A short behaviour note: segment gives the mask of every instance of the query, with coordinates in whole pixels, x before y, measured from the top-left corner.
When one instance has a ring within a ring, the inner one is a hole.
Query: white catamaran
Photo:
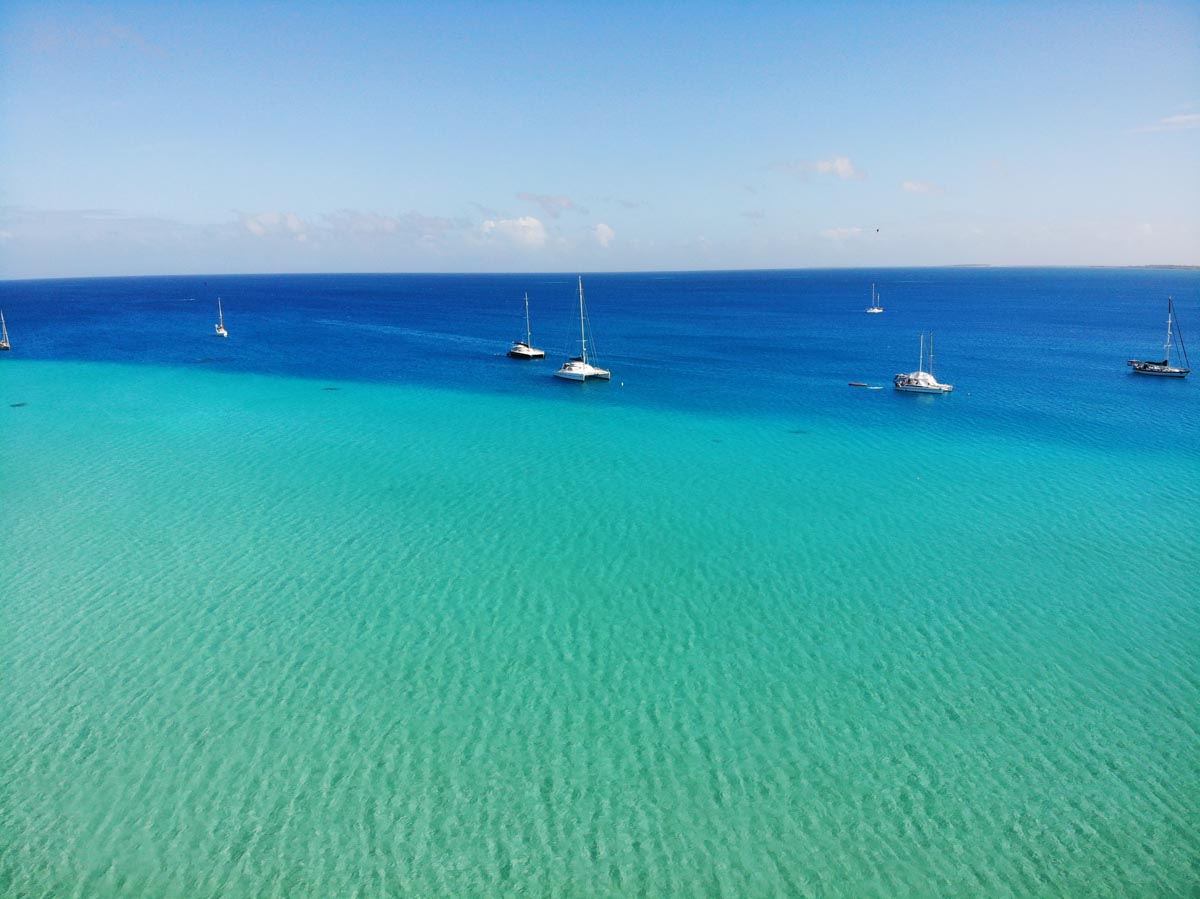
[[[940,383],[933,377],[933,358],[934,354],[933,339],[933,331],[929,335],[929,352],[928,356],[930,368],[928,372],[924,371],[925,351],[925,336],[923,331],[921,335],[919,366],[917,371],[908,373],[899,373],[894,376],[894,384],[896,389],[901,391],[923,393],[950,393],[953,389],[953,385]]]
[[[223,317],[223,311],[220,298],[218,298],[218,306],[219,320],[215,327],[215,334],[223,338],[228,338],[228,333],[225,327]]]
[[[1164,359],[1160,362],[1152,362],[1137,360],[1128,360],[1127,365],[1133,368],[1134,373],[1164,377],[1183,378],[1191,372],[1181,332],[1174,317],[1173,299],[1168,297],[1167,333],[1164,348]],[[1171,353],[1173,342],[1173,326],[1177,333],[1178,355],[1182,365],[1171,366]]]
[[[0,310],[0,351],[6,351],[11,349],[9,338],[2,310]]]
[[[579,281],[579,303],[581,323],[581,355],[570,358],[554,375],[558,377],[576,381],[585,381],[589,379],[596,378],[607,380],[611,379],[611,371],[591,365],[588,360],[587,343],[587,324],[581,275]]]
[[[541,359],[545,357],[545,351],[532,347],[531,340],[528,293],[525,293],[525,308],[526,330],[525,341],[515,340],[507,354],[511,358],[526,360],[533,359]]]

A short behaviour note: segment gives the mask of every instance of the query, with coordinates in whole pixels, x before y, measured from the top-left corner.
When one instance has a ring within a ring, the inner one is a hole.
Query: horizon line
[[[1118,265],[1106,264],[1025,264],[948,263],[923,265],[882,265],[769,267],[693,269],[637,269],[614,271],[585,271],[573,269],[514,272],[498,271],[482,272],[430,271],[333,271],[315,272],[293,271],[257,271],[209,273],[74,275],[7,278],[0,276],[0,283],[16,283],[42,281],[63,281],[143,278],[294,277],[361,276],[482,277],[514,277],[576,274],[580,276],[679,274],[704,274],[772,272],[831,271],[879,271],[957,269],[1039,269],[1176,270],[1191,271],[1200,270],[1200,264],[1158,263]]]

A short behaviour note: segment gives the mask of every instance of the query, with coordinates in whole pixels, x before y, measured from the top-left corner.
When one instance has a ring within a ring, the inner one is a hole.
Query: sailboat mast
[[[0,342],[4,343],[8,343],[8,338],[6,326],[4,319],[2,310],[0,310]]]
[[[1164,347],[1164,363],[1170,365],[1170,350],[1172,334],[1173,300],[1170,296],[1168,299],[1168,316],[1166,341]]]
[[[930,353],[929,357],[930,361],[930,369],[929,373],[931,377],[933,377],[934,361],[934,332],[930,331]]]
[[[918,371],[923,373],[924,353],[924,332],[922,332],[920,337],[919,362]]]
[[[219,323],[223,328],[223,311],[220,297],[218,299],[219,319]]]
[[[529,312],[528,296],[526,291],[525,296],[525,306],[527,330],[527,337],[526,346],[532,346],[531,341],[531,336]]]
[[[587,364],[586,343],[586,337],[584,321],[584,302],[581,276],[578,277],[581,325],[581,359],[583,363]]]

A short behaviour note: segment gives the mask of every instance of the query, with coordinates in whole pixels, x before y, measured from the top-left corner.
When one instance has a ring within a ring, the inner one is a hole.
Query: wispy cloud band
[[[1190,130],[1200,127],[1200,113],[1185,113],[1165,117],[1158,120],[1155,124],[1134,129],[1134,133],[1141,133]]]
[[[571,198],[564,196],[543,195],[526,192],[522,192],[516,195],[519,200],[537,205],[551,218],[558,218],[564,211],[575,211],[586,214],[587,210],[577,205]]]

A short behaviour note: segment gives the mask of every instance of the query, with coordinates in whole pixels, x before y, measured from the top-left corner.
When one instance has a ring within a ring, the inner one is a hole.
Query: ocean
[[[583,275],[596,362],[612,370],[612,381],[577,384],[552,377],[579,335],[575,275],[216,276],[0,282],[13,351],[0,354],[0,661],[0,896],[93,899],[412,897],[1196,897],[1200,883],[1200,381],[1133,376],[1126,358],[1160,359],[1170,294],[1186,338],[1200,333],[1198,270],[951,268]],[[944,397],[892,390],[892,374],[916,369],[921,332],[933,329]],[[517,362],[503,354],[524,329],[524,293],[544,361]],[[230,338],[212,335],[220,296]],[[876,283],[885,313],[865,315]]]

